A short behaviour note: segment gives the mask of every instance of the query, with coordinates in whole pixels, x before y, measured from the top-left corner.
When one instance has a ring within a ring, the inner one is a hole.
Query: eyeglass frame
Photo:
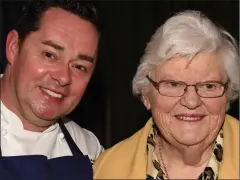
[[[227,91],[229,82],[229,78],[226,83],[224,83],[220,81],[213,81],[199,82],[195,84],[187,84],[187,83],[182,81],[178,81],[172,80],[172,81],[181,83],[186,85],[185,90],[184,88],[184,93],[180,96],[168,96],[161,93],[159,87],[160,83],[169,81],[171,80],[161,80],[158,82],[155,81],[148,76],[150,75],[146,75],[146,77],[151,83],[159,93],[160,94],[164,96],[171,97],[182,97],[186,92],[189,86],[193,86],[194,87],[196,92],[200,97],[205,98],[213,98],[222,97],[225,92]],[[211,82],[220,84],[222,85],[224,89],[221,95],[212,97],[206,97],[199,95],[197,85],[205,83],[208,83],[206,82]]]

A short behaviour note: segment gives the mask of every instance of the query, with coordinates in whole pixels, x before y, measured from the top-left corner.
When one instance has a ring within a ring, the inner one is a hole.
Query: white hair
[[[221,55],[223,64],[229,79],[230,80],[228,92],[228,106],[229,104],[229,100],[233,100],[237,98],[239,94],[239,82],[240,72],[238,47],[236,42],[232,36],[228,32],[221,28],[216,26],[213,22],[200,12],[198,11],[187,10],[179,13],[167,20],[163,25],[159,27],[151,38],[150,42],[148,43],[137,70],[132,83],[133,89],[133,94],[140,97],[143,89],[148,86],[149,82],[145,76],[148,75],[161,63],[174,57],[178,56],[185,57],[190,60],[198,53],[203,52],[217,52]]]

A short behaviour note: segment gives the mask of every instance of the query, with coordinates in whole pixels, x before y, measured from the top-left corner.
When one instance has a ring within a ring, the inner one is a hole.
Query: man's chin
[[[65,115],[67,110],[65,109],[60,108],[62,107],[47,107],[45,108],[31,108],[33,113],[40,119],[47,121],[54,121],[61,117],[61,116]]]
[[[43,120],[46,121],[53,121],[53,122],[57,120],[60,116],[59,114],[53,113],[55,114],[51,113],[45,113],[47,112],[44,113],[40,112],[42,113],[38,113],[36,114],[38,118]]]

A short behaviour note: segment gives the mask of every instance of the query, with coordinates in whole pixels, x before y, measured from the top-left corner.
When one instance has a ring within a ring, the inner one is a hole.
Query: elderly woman
[[[95,164],[94,169],[96,179],[210,179],[239,179],[239,121],[226,114],[226,111],[229,107],[230,101],[238,97],[239,91],[239,57],[236,43],[231,35],[226,31],[215,26],[209,19],[199,12],[193,11],[185,11],[172,17],[161,26],[152,37],[146,48],[145,52],[133,81],[133,92],[140,97],[146,108],[152,112],[152,118],[146,123],[145,127],[129,138],[119,143],[102,154]]]

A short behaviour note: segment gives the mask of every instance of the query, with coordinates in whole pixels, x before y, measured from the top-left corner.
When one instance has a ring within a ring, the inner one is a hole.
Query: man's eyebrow
[[[42,44],[50,46],[57,50],[64,51],[65,49],[63,46],[59,45],[58,44],[53,42],[54,41],[49,40],[41,42]]]
[[[42,44],[50,46],[57,50],[63,51],[66,49],[62,46],[57,44],[50,40],[46,40],[46,41],[41,42]],[[80,60],[84,60],[89,61],[89,62],[94,63],[94,58],[91,56],[84,54],[80,54],[82,53],[78,54],[77,58]]]
[[[94,58],[88,55],[84,54],[80,54],[76,57],[78,57],[78,59],[83,60],[90,61],[88,62],[94,63]]]

